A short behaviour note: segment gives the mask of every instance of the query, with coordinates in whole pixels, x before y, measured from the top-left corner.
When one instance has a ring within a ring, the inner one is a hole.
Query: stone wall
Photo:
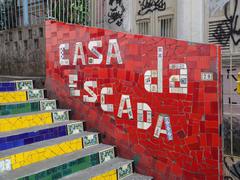
[[[44,53],[45,55],[44,30],[44,25],[35,25],[37,26],[26,27],[13,29],[0,32],[0,75],[23,76],[45,76],[45,58]]]

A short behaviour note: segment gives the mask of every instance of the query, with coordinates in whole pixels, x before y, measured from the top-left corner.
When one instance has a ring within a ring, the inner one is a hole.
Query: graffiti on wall
[[[218,67],[220,49],[214,45],[194,44],[183,41],[165,38],[136,35],[95,28],[64,24],[51,21],[46,21],[46,87],[53,97],[57,97],[60,103],[72,109],[73,119],[86,120],[90,130],[94,129],[104,134],[104,143],[113,144],[118,147],[120,156],[132,158],[138,157],[137,171],[152,176],[156,179],[217,179],[221,160],[218,153],[221,146],[221,138],[219,134],[220,119],[219,115],[220,99],[220,73]],[[53,35],[57,32],[59,38]]]
[[[234,67],[231,68],[233,69],[227,68],[223,68],[223,83],[224,85],[223,90],[223,94],[227,96],[226,97],[224,100],[224,103],[227,104],[240,104],[240,97],[238,93],[239,89],[239,80],[238,73],[240,72],[240,68]]]
[[[237,79],[237,89],[236,87],[238,95],[240,95],[240,72],[238,72]]]
[[[166,9],[166,4],[165,0],[141,0],[139,1],[140,9],[137,14],[142,16],[148,14],[149,12],[160,11],[165,11]]]
[[[237,46],[240,42],[240,26],[238,30],[239,23],[238,25],[240,19],[239,18],[239,14],[237,14],[238,4],[239,3],[238,0],[234,0],[235,4],[234,5],[234,11],[232,15],[229,15],[228,8],[226,4],[225,7],[224,12],[226,20],[219,24],[215,30],[213,35],[219,43],[225,46],[226,45],[229,43],[229,39],[231,38],[234,45]]]
[[[225,157],[224,158],[224,165],[225,169],[224,169],[225,171],[224,180],[235,180],[240,179],[240,160],[237,160],[236,158],[228,156],[227,156]]]
[[[111,23],[115,23],[117,26],[121,26],[123,22],[123,16],[126,10],[123,3],[123,0],[109,0],[109,4],[110,8],[108,14],[108,23],[113,24]]]

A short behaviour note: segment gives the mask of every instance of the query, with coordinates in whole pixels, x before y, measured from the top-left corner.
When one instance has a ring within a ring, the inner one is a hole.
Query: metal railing
[[[104,28],[104,0],[0,0],[0,30],[4,30],[19,27],[39,24],[43,23],[45,19],[49,19],[56,20],[68,23],[81,24],[91,26],[99,27]]]

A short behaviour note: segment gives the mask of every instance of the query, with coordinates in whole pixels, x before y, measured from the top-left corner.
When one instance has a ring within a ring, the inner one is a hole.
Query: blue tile
[[[0,144],[7,142],[6,141],[6,137],[2,137],[4,138],[0,138]]]
[[[24,144],[26,145],[27,144],[32,144],[34,142],[33,138],[28,138],[24,140]]]
[[[12,82],[3,82],[1,83],[0,84],[0,90],[1,92],[8,91],[15,91],[16,89],[16,84]]]
[[[34,142],[39,142],[44,140],[44,136],[43,135],[39,135],[41,136],[38,136],[34,138]]]
[[[34,132],[30,132],[17,135],[10,136],[6,137],[0,138],[0,151],[25,145],[30,144],[37,142],[43,141],[60,137],[68,135],[67,130],[67,126],[65,125],[63,126],[46,129],[41,130]]]

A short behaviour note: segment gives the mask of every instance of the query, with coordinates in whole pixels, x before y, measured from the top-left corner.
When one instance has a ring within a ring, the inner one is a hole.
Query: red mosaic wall
[[[221,173],[221,140],[219,127],[221,123],[220,70],[220,51],[218,46],[203,44],[197,44],[171,39],[156,37],[129,34],[107,30],[60,23],[51,21],[46,21],[46,63],[47,70],[46,87],[52,97],[56,97],[62,106],[72,109],[72,119],[86,120],[88,129],[99,131],[103,136],[103,142],[117,146],[119,156],[134,159],[137,172],[152,176],[156,179],[217,179]]]

